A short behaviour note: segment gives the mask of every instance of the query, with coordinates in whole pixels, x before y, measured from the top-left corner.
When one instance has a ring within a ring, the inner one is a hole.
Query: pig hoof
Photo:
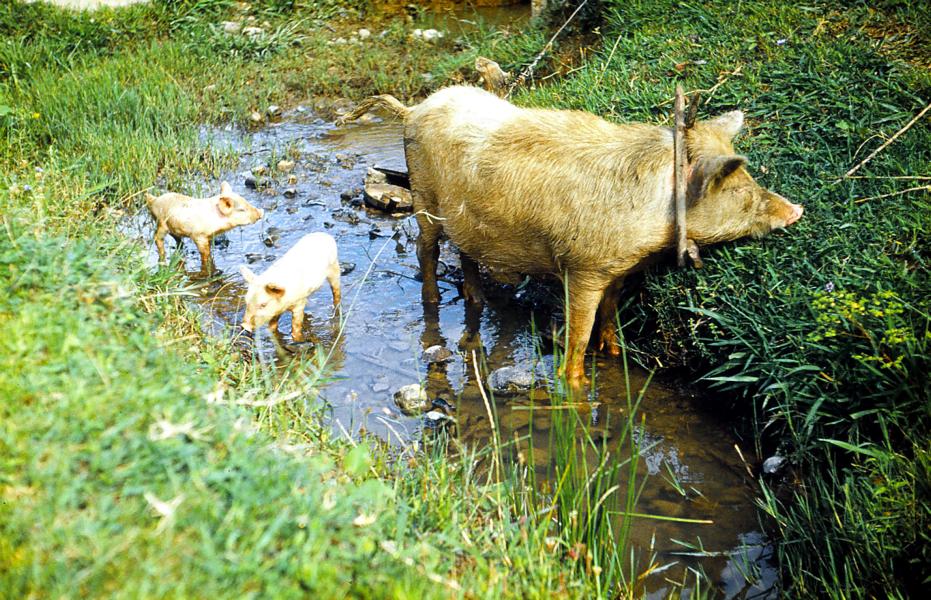
[[[484,296],[481,290],[477,290],[467,287],[463,288],[463,296],[466,301],[472,304],[484,304]]]

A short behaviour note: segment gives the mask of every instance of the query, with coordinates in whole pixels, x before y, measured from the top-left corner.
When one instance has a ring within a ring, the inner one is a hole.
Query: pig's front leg
[[[276,315],[271,318],[268,324],[268,327],[271,333],[277,335],[278,333],[279,321],[280,315]]]
[[[417,255],[422,277],[422,302],[427,303],[438,303],[440,299],[436,273],[439,254],[439,239],[442,229],[441,225],[431,220],[429,216],[418,213],[417,218],[419,229],[419,234],[417,242]],[[415,206],[419,205],[415,199]]]
[[[206,237],[196,237],[194,241],[200,254],[201,260],[201,273],[207,275],[211,274],[213,269],[210,245],[210,238]]]
[[[304,341],[304,337],[302,329],[304,316],[304,311],[306,304],[306,298],[291,306],[292,322],[292,339],[296,342],[300,342]]]
[[[481,304],[484,300],[481,285],[481,278],[478,264],[469,256],[465,253],[460,251],[460,261],[463,272],[464,279],[463,284],[463,296],[467,302]]]
[[[700,256],[699,249],[698,245],[692,239],[688,239],[686,246],[686,252],[691,259],[695,268],[700,270],[703,266],[703,262]]]
[[[563,364],[560,368],[560,374],[565,374],[570,386],[577,387],[588,382],[584,372],[584,356],[591,334],[597,310],[605,290],[608,286],[608,282],[590,279],[583,276],[573,276],[568,276],[569,296],[568,316],[569,336],[568,345]]]
[[[599,329],[598,350],[605,351],[612,356],[620,356],[620,348],[618,341],[616,323],[616,315],[619,298],[623,285],[623,277],[614,281],[605,291],[598,310]]]

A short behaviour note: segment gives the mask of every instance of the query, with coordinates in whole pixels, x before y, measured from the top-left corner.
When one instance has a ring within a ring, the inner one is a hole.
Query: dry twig
[[[931,109],[931,104],[928,104],[923,110],[885,142],[881,145],[863,160],[848,171],[843,178],[847,178],[872,159],[883,150],[897,139],[901,135],[906,131],[924,115]]]

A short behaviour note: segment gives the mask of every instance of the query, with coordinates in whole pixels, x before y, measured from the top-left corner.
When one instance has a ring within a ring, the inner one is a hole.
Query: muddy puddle
[[[250,134],[232,128],[204,130],[203,141],[214,148],[235,150],[243,157],[237,168],[218,179],[195,184],[186,192],[214,194],[222,179],[266,213],[264,221],[234,230],[215,242],[213,254],[220,275],[197,301],[209,326],[217,335],[232,336],[242,318],[244,285],[237,268],[244,263],[259,273],[309,231],[327,231],[336,238],[343,267],[344,331],[334,345],[339,327],[328,288],[310,297],[304,329],[331,353],[333,380],[322,389],[334,429],[357,433],[362,428],[394,444],[405,445],[429,435],[434,424],[427,419],[403,416],[392,401],[394,392],[405,385],[424,381],[430,398],[442,397],[455,407],[456,433],[464,442],[486,446],[492,434],[469,357],[474,350],[491,371],[508,365],[528,369],[537,361],[543,372],[552,372],[552,353],[534,332],[550,325],[545,302],[527,300],[528,288],[485,287],[489,300],[484,311],[466,310],[456,286],[460,276],[456,254],[446,241],[441,246],[441,305],[428,312],[421,303],[415,247],[416,225],[410,214],[390,215],[362,206],[361,189],[367,168],[375,164],[398,168],[404,165],[400,125],[377,121],[338,129],[300,109],[282,122]],[[711,520],[713,525],[636,519],[631,537],[643,554],[652,548],[660,565],[675,564],[645,580],[649,597],[666,597],[672,581],[681,582],[691,569],[701,569],[727,598],[769,598],[776,574],[768,558],[772,550],[761,533],[753,503],[755,485],[733,447],[737,439],[728,423],[702,412],[699,401],[674,386],[653,379],[640,406],[646,422],[634,431],[645,451],[640,476],[647,480],[636,512],[679,518]],[[525,394],[494,399],[502,441],[519,440],[520,460],[532,462],[541,482],[552,475],[553,457],[548,453],[553,411],[528,409],[548,403],[545,397]],[[580,427],[593,439],[620,440],[627,404],[623,371],[617,359],[598,359],[594,409],[584,411]],[[153,266],[157,263],[150,216],[143,212],[127,220],[126,231],[143,242]],[[256,353],[270,361],[276,360],[273,338],[265,328],[256,335]],[[449,362],[427,365],[422,351],[437,344],[453,352]],[[189,272],[200,266],[194,245],[186,239],[181,251]],[[245,180],[256,167],[270,169],[257,189],[246,188]],[[274,169],[280,159],[294,159],[294,184]],[[635,394],[643,386],[647,374],[633,369],[630,384]],[[282,343],[290,345],[290,315],[281,316]],[[549,300],[558,307],[558,291]],[[508,459],[519,460],[515,450]],[[749,461],[749,448],[741,446]]]

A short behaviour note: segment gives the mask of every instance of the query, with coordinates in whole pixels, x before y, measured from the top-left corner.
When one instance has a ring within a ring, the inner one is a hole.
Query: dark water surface
[[[284,121],[249,135],[233,128],[204,130],[203,139],[211,146],[243,153],[238,168],[215,181],[204,181],[198,192],[214,194],[224,178],[249,201],[265,210],[264,221],[231,231],[212,250],[221,278],[200,300],[206,322],[219,335],[231,335],[242,316],[245,285],[237,271],[243,263],[260,273],[307,232],[327,231],[337,239],[341,261],[355,265],[343,278],[344,331],[332,352],[331,365],[336,379],[322,390],[335,429],[356,432],[362,427],[394,444],[405,445],[421,438],[428,424],[423,418],[404,417],[394,405],[392,394],[403,385],[425,381],[430,397],[445,396],[455,407],[459,438],[468,443],[486,446],[492,434],[469,357],[472,350],[483,356],[489,370],[510,365],[528,368],[541,353],[535,349],[534,327],[545,328],[551,319],[546,307],[526,300],[526,290],[514,293],[512,288],[491,289],[484,312],[466,311],[456,288],[458,257],[446,241],[441,245],[442,301],[437,311],[426,311],[421,303],[415,247],[416,224],[410,215],[389,215],[352,204],[341,193],[361,188],[367,167],[375,164],[404,165],[400,125],[378,122],[338,128],[299,111]],[[647,481],[636,512],[682,518],[711,520],[714,524],[693,524],[637,518],[631,536],[642,553],[652,548],[660,565],[676,564],[647,578],[644,587],[651,597],[666,597],[672,581],[695,580],[687,569],[702,569],[726,598],[773,598],[774,569],[767,558],[772,551],[760,529],[752,500],[756,488],[734,448],[736,441],[731,425],[701,410],[701,401],[672,385],[653,380],[640,407],[646,423],[634,431],[645,451],[641,474]],[[553,410],[527,410],[533,401],[526,395],[494,400],[502,440],[522,439],[517,445],[545,482],[554,460],[548,451]],[[627,403],[623,370],[618,359],[597,358],[597,385],[592,398],[599,404],[585,414],[583,426],[594,439],[620,440]],[[339,328],[328,289],[322,289],[309,299],[305,329],[329,350]],[[286,175],[273,175],[268,189],[246,189],[243,179],[254,166],[274,165],[283,158],[294,158],[297,182],[289,186]],[[144,211],[127,221],[127,233],[142,240],[155,265],[151,218]],[[422,350],[439,343],[455,354],[446,365],[425,365]],[[257,352],[274,361],[274,347],[267,329],[256,334]],[[193,244],[185,239],[183,253],[189,272],[198,268],[200,262]],[[636,393],[644,385],[646,372],[632,370],[630,386]],[[290,344],[290,315],[281,318],[282,341]],[[541,363],[551,371],[552,356],[544,354]],[[704,549],[706,556],[674,540]],[[297,191],[293,198],[284,197],[287,188]],[[545,406],[545,394],[534,399]],[[749,461],[750,448],[740,447]],[[671,483],[677,481],[684,495]]]

